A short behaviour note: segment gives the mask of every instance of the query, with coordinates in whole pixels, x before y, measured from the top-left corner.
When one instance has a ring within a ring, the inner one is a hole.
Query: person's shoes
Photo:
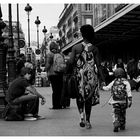
[[[81,118],[80,124],[79,122],[80,127],[85,127],[85,122],[84,118]]]
[[[113,124],[114,126],[113,132],[114,130],[114,132],[118,132],[120,125],[118,121],[116,120]]]
[[[87,129],[91,129],[92,127],[93,126],[89,123],[91,122],[86,122],[86,127]]]
[[[118,127],[114,127],[113,132],[118,132]]]
[[[25,117],[24,120],[27,121],[36,121],[38,119],[34,117]]]
[[[46,118],[43,116],[36,115],[34,116],[37,120],[41,120]]]

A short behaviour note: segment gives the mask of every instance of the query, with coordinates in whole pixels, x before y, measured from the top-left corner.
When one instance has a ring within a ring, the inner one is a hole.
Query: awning
[[[95,27],[96,37],[96,44],[99,45],[105,43],[103,42],[118,40],[125,40],[136,39],[140,38],[140,5],[132,4],[130,4],[115,14],[111,17],[106,20],[97,26]]]
[[[101,45],[108,42],[109,41],[124,40],[124,41],[132,39],[136,39],[140,38],[140,5],[136,4],[129,4],[122,9],[116,13],[112,16],[105,20],[97,26],[93,28],[95,28],[96,36],[96,40],[95,44],[97,45]],[[62,51],[65,51],[70,48],[74,45],[82,41],[82,38],[79,39],[69,44],[62,49]]]

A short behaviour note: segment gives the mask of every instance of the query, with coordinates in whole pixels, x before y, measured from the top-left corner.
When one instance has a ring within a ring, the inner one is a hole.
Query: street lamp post
[[[46,57],[46,53],[47,47],[46,49],[47,44],[46,40],[46,36],[47,30],[45,25],[44,28],[42,31],[44,34],[44,36],[45,46],[43,50],[44,54],[45,59]],[[44,53],[44,51],[45,51],[45,52]]]
[[[31,50],[30,45],[30,20],[29,16],[31,11],[32,11],[32,7],[28,4],[27,4],[24,10],[26,11],[28,16],[28,21],[27,19],[28,23],[28,46],[27,50],[30,50]],[[31,60],[31,54],[30,53],[32,52],[28,51],[30,52],[27,52],[27,59]]]
[[[18,41],[17,54],[18,56],[20,53],[20,45],[19,40],[20,40],[19,27],[19,4],[17,4],[17,37]]]
[[[24,10],[27,12],[28,18],[28,47],[30,47],[30,21],[29,17],[31,10],[32,12],[32,8],[28,3]]]
[[[4,44],[4,37],[2,37],[2,32],[3,34],[2,30],[6,27],[6,24],[3,22],[2,17],[1,4],[0,7],[0,118],[1,116],[1,112],[3,111],[4,107],[4,103],[5,93],[4,95],[6,88],[7,90],[6,75],[6,58],[7,50],[7,46],[8,45]]]
[[[11,4],[8,5],[9,7],[8,6],[9,10],[9,36],[8,51],[8,83],[10,84],[16,77],[16,68],[15,59],[14,52],[15,54],[14,46],[13,37],[12,22],[12,8]]]
[[[39,19],[39,17],[38,15],[36,21],[35,19],[35,23],[37,26],[37,47],[39,50],[39,24],[41,23]]]

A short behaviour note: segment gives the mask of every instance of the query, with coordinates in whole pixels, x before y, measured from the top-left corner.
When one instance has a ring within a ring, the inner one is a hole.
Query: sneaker
[[[36,121],[38,119],[34,117],[25,117],[24,120],[27,121]]]
[[[79,122],[80,127],[85,127],[85,122],[84,118],[81,118],[80,124]]]
[[[92,127],[93,126],[89,123],[91,122],[86,122],[86,127],[87,129],[91,129]]]

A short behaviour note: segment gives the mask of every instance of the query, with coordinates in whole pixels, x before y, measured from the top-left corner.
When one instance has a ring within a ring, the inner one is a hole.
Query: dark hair
[[[23,67],[21,70],[20,76],[22,76],[22,77],[28,73],[29,74],[31,74],[31,69],[26,67]]]
[[[117,68],[114,72],[115,77],[118,78],[124,78],[125,76],[125,71],[121,68]]]
[[[82,26],[81,25],[80,31],[82,35],[83,39],[85,39],[91,43],[93,44],[93,42],[95,38],[95,34],[94,29],[91,25],[87,24]]]

